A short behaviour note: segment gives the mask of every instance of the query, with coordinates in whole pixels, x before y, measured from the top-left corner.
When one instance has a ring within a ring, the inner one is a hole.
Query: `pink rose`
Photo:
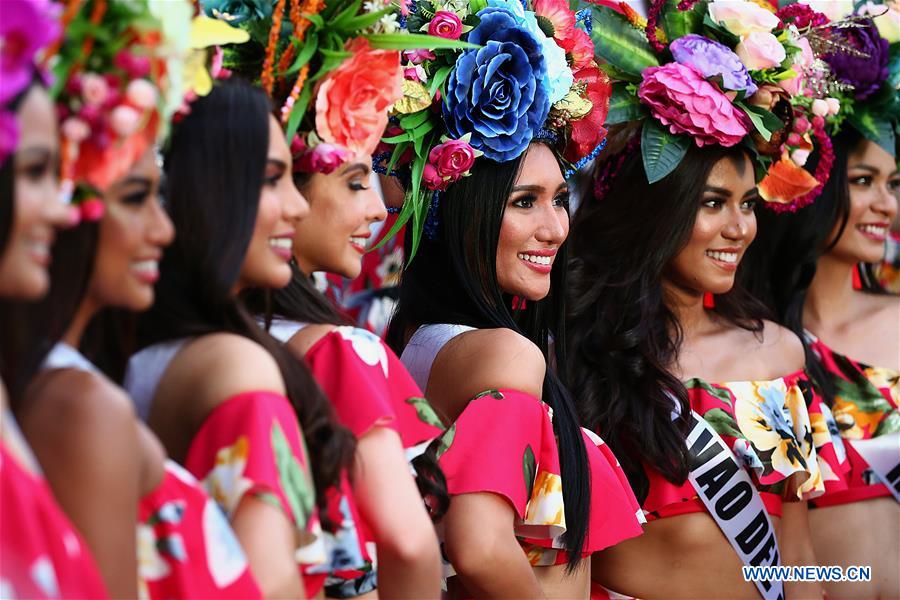
[[[402,74],[399,51],[371,50],[365,38],[354,38],[346,48],[353,55],[325,77],[316,93],[315,112],[315,122],[317,135],[325,142],[341,146],[357,156],[372,155],[388,123],[388,111],[402,95]]]
[[[729,32],[742,37],[752,32],[770,32],[779,25],[780,21],[776,15],[755,3],[747,0],[713,0],[708,6],[709,15],[713,21],[725,27]]]
[[[796,77],[780,82],[780,86],[791,95],[795,96],[799,95],[807,75],[807,71],[814,65],[815,57],[810,45],[807,39],[801,37],[796,41],[796,45],[801,49],[794,62],[793,68],[798,74]]]
[[[831,97],[824,98],[828,106],[828,114],[834,116],[832,115],[837,115],[840,111],[841,104],[839,99]]]
[[[297,169],[304,172],[311,173],[319,173],[328,174],[332,172],[351,158],[351,154],[345,149],[328,143],[320,143],[311,150],[308,150],[301,155],[297,162]]]
[[[82,97],[86,105],[93,106],[100,106],[105,102],[109,94],[109,86],[103,76],[93,73],[87,73],[82,76],[80,83]]]
[[[740,142],[749,132],[750,123],[746,115],[734,106],[718,88],[706,80],[700,72],[691,66],[678,63],[669,63],[659,67],[649,67],[643,71],[643,79],[638,90],[638,98],[649,107],[652,114],[674,134],[685,133],[693,137],[697,146],[713,145],[732,146]]]
[[[129,102],[138,108],[146,110],[152,108],[156,103],[158,95],[155,87],[147,79],[137,79],[130,82],[126,89],[125,95]]]
[[[88,222],[95,222],[100,220],[103,216],[105,212],[105,205],[99,198],[93,197],[80,203],[78,207],[80,213],[81,221]]]
[[[473,165],[476,157],[476,153],[469,143],[463,140],[450,140],[432,148],[429,154],[428,164],[435,167],[435,176],[441,180],[443,187],[432,187],[429,189],[444,189],[451,183],[466,175]]]
[[[437,168],[430,163],[427,163],[424,168],[423,173],[423,183],[427,189],[436,190],[444,190],[450,183],[445,181],[437,174]]]
[[[821,117],[826,117],[829,113],[829,107],[828,103],[824,100],[820,99],[815,99],[811,105],[811,112],[815,115]]]
[[[782,45],[772,33],[755,31],[745,36],[734,50],[748,70],[759,70],[776,67],[786,59],[786,51]]]
[[[459,39],[462,33],[462,23],[459,17],[455,13],[448,11],[437,11],[434,17],[430,22],[428,28],[428,34],[434,36],[454,40]]]
[[[61,124],[61,130],[64,137],[75,144],[79,144],[89,137],[90,133],[90,126],[83,120],[76,117],[69,117]]]
[[[110,115],[110,126],[113,131],[121,137],[127,137],[133,134],[138,128],[140,120],[140,114],[135,108],[125,105],[121,105],[114,108]]]
[[[424,69],[421,65],[411,65],[404,68],[403,73],[404,78],[408,80],[416,81],[421,82],[425,82],[427,78],[427,75]]]
[[[427,60],[435,60],[436,56],[433,51],[425,49],[415,49],[411,50],[407,50],[403,51],[403,56],[405,59],[413,64],[420,64]]]

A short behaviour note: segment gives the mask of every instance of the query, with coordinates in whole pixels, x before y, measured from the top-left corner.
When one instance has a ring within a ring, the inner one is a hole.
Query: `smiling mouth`
[[[738,262],[739,254],[738,252],[730,251],[724,251],[706,250],[706,255],[718,263],[727,268],[736,268]]]
[[[278,237],[269,238],[269,246],[276,254],[285,260],[290,260],[292,252],[292,236],[282,236]]]
[[[888,230],[888,226],[867,224],[857,225],[857,229],[865,235],[865,236],[878,241],[882,241],[886,239]]]
[[[35,261],[44,266],[49,266],[51,259],[51,243],[37,240],[30,240],[26,246],[28,255]]]
[[[132,263],[132,270],[138,277],[138,278],[147,283],[155,283],[159,278],[159,265],[158,260],[149,259],[147,260],[136,261]]]
[[[367,244],[367,237],[357,236],[351,236],[349,239],[350,244],[357,250],[361,252],[365,252]]]

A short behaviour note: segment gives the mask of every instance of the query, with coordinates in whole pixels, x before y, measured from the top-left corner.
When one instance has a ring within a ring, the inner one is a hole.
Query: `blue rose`
[[[469,33],[468,41],[484,46],[480,49],[466,51],[458,60],[448,79],[446,101],[443,105],[443,115],[450,135],[456,139],[471,132],[470,145],[492,160],[503,162],[519,157],[527,148],[534,135],[543,124],[549,112],[550,104],[547,90],[541,82],[546,76],[546,65],[542,52],[542,45],[536,37],[518,24],[514,16],[505,10],[488,8],[478,13],[481,20],[478,26]]]

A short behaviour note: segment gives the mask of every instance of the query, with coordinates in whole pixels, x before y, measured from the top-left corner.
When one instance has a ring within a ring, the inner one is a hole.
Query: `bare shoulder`
[[[471,330],[453,339],[438,355],[433,368],[443,381],[453,381],[465,388],[465,396],[469,397],[487,389],[505,388],[519,390],[540,397],[546,368],[545,358],[539,348],[530,340],[518,333],[506,328]]]
[[[332,324],[312,324],[302,328],[289,339],[286,345],[293,353],[299,356],[304,356],[317,342],[337,328],[337,326]]]
[[[228,398],[240,393],[250,391],[268,391],[285,394],[285,384],[276,360],[266,349],[256,342],[240,335],[229,333],[215,333],[202,336],[190,342],[177,354],[161,380],[156,397],[164,397],[167,389],[177,395],[181,390],[191,390],[191,395],[200,399],[202,404],[210,408]]]
[[[803,368],[805,364],[805,355],[803,345],[799,337],[789,329],[766,319],[763,323],[762,342],[762,349],[765,353],[768,363],[782,365],[783,374],[797,371]]]

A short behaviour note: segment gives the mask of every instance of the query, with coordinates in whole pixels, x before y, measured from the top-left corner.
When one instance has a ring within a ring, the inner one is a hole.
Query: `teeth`
[[[861,231],[880,237],[886,237],[887,233],[887,228],[882,226],[870,225],[859,225],[858,227]]]
[[[352,236],[349,238],[351,243],[361,247],[366,247],[367,242],[367,238],[363,237],[354,237]]]
[[[517,256],[521,259],[535,264],[549,266],[552,262],[552,257],[548,256],[540,256],[528,254],[520,253]]]
[[[132,269],[136,271],[143,272],[147,272],[154,273],[158,271],[158,261],[154,260],[145,260],[143,261],[137,261],[132,264]]]
[[[709,256],[717,260],[724,262],[733,264],[737,262],[738,254],[731,252],[727,252],[713,251],[707,250],[706,253]]]
[[[287,237],[283,237],[279,238],[269,238],[269,245],[275,248],[285,249],[290,251],[292,247],[292,239]]]

